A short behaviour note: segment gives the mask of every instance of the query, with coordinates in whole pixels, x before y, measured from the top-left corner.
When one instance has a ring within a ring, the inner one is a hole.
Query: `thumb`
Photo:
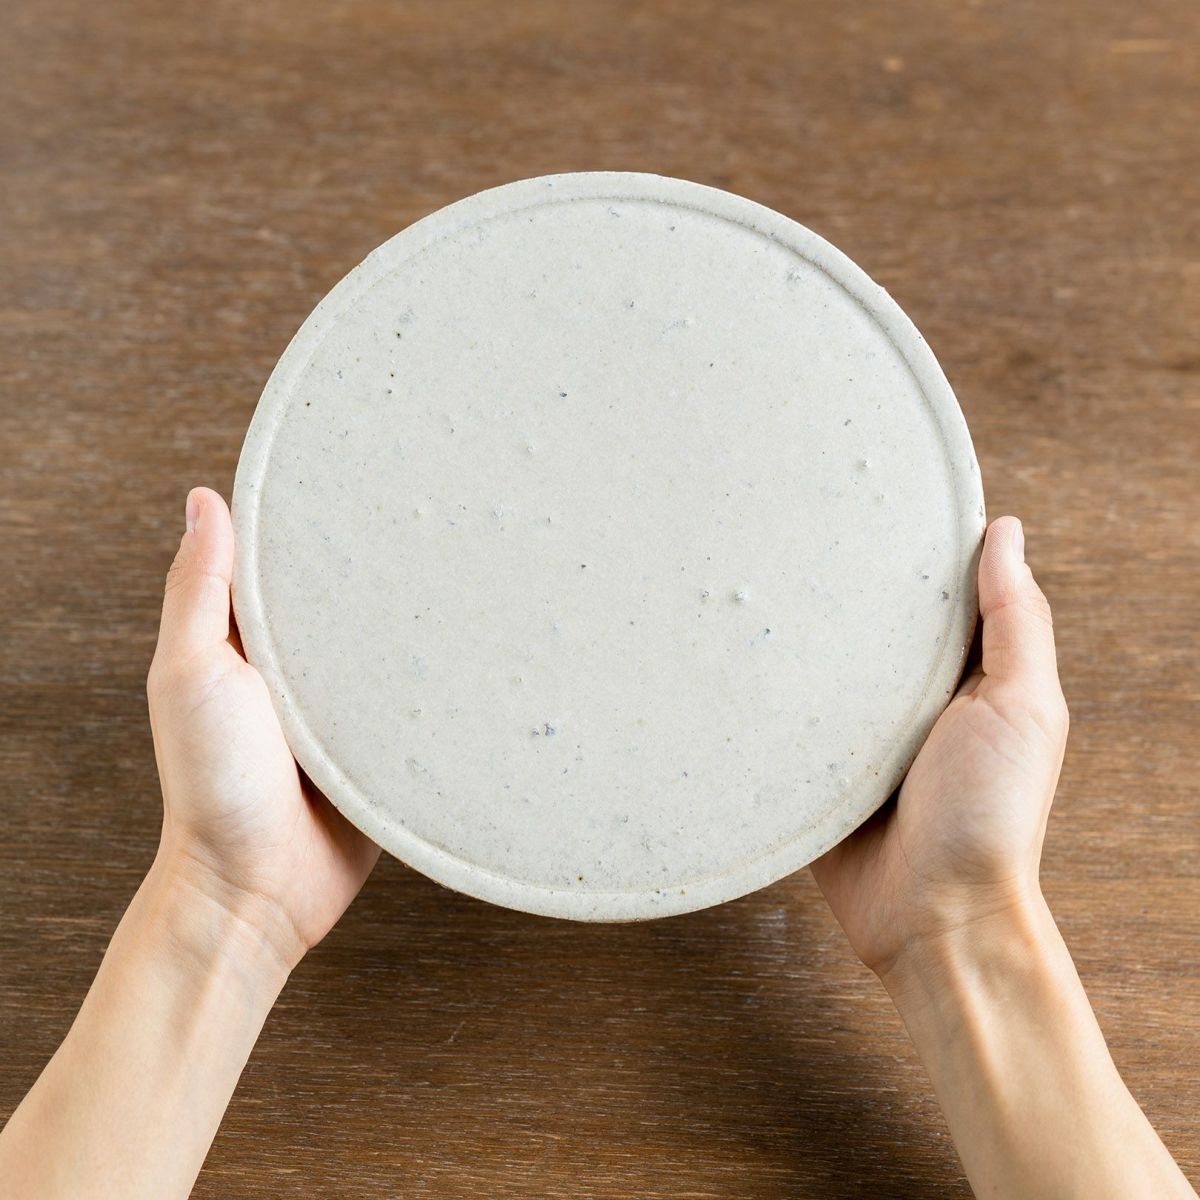
[[[987,530],[979,568],[979,602],[982,621],[982,667],[985,677],[1058,688],[1058,678],[1051,608],[1024,559],[1024,536],[1021,522],[1011,515],[994,520]]]
[[[169,661],[187,657],[226,639],[230,631],[230,591],[233,563],[233,532],[229,511],[222,497],[210,488],[196,488],[189,493],[185,511],[186,529],[174,561],[167,575],[157,653]]]

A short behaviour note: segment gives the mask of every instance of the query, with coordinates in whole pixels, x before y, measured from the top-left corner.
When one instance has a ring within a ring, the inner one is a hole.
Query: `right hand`
[[[902,784],[898,798],[812,865],[813,874],[861,959],[885,980],[912,949],[1040,897],[1038,871],[1046,824],[1065,750],[1069,718],[1058,677],[1050,607],[1024,560],[1023,527],[1014,517],[1000,517],[987,530],[979,568],[979,599],[982,621],[982,662],[965,676],[953,700],[939,718]]]

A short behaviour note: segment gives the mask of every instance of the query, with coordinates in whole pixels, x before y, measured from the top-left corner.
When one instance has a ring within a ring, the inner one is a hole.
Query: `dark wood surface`
[[[242,436],[270,367],[314,302],[373,247],[424,213],[485,186],[554,170],[629,168],[681,175],[741,192],[798,218],[847,251],[898,298],[940,355],[976,438],[991,515],[1012,510],[1026,519],[1030,557],[1055,606],[1073,732],[1046,854],[1044,882],[1126,1079],[1187,1171],[1200,1176],[1200,801],[1197,792],[1200,223],[1200,11],[1192,0],[847,4],[337,2],[185,5],[151,0],[107,4],[9,0],[0,39],[0,821],[0,1116],[8,1115],[62,1036],[155,845],[160,808],[143,692],[165,570],[179,535],[186,488],[202,481],[228,492]],[[926,1078],[879,986],[853,959],[807,872],[720,909],[635,927],[578,927],[519,915],[454,895],[387,860],[335,934],[301,966],[269,1021],[196,1190],[199,1197],[554,1197],[571,1198],[965,1197],[968,1193]]]

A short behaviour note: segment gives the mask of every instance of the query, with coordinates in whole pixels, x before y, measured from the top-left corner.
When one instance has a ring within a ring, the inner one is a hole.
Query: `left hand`
[[[227,505],[216,492],[199,487],[188,494],[186,531],[167,579],[159,639],[147,681],[150,715],[164,802],[164,820],[158,861],[171,877],[199,890],[267,938],[288,969],[328,932],[364,884],[380,850],[338,813],[301,773],[287,746],[263,678],[245,659],[231,621],[230,589],[233,563],[233,529]]]

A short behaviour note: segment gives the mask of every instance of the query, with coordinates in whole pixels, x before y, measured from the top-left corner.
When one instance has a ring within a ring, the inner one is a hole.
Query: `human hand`
[[[380,852],[307,783],[288,750],[263,679],[244,659],[231,619],[232,523],[223,499],[208,489],[196,489],[187,497],[187,529],[167,579],[159,639],[146,686],[164,804],[164,821],[158,855],[121,920],[70,1033],[0,1134],[0,1170],[5,1196],[180,1200],[188,1195],[258,1033],[294,964],[328,931],[360,889]]]
[[[1063,759],[1069,718],[1058,678],[1050,608],[1024,560],[1024,536],[1019,520],[1002,516],[987,529],[979,569],[979,599],[982,621],[982,661],[968,671],[952,701],[938,719],[894,800],[811,866],[817,881],[859,957],[885,981],[913,948],[961,933],[978,922],[1021,907],[1039,896],[1038,869],[1047,819]]]
[[[379,849],[340,815],[300,772],[283,737],[265,682],[243,656],[231,618],[230,590],[233,562],[233,529],[227,505],[216,492],[198,487],[187,497],[187,529],[167,578],[159,640],[147,681],[151,724],[164,801],[164,822],[157,866],[175,880],[214,901],[265,938],[288,969],[331,928],[360,889],[378,857]]]

